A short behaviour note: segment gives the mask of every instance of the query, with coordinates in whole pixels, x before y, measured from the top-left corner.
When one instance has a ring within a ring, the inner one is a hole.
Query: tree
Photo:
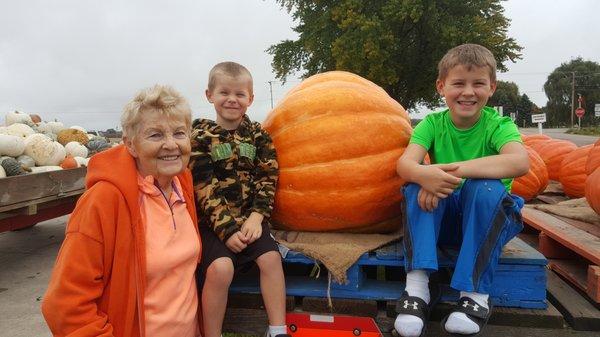
[[[369,79],[381,86],[408,109],[420,104],[434,106],[440,103],[434,84],[437,77],[437,63],[450,48],[463,43],[477,43],[488,47],[495,55],[500,70],[505,70],[505,62],[520,58],[519,52],[522,48],[511,38],[507,36],[509,21],[504,15],[500,0],[414,0],[410,1],[394,0],[387,1],[371,0],[323,0],[319,1],[295,0],[275,0],[289,12],[298,23],[294,29],[299,35],[298,40],[284,40],[266,50],[273,55],[272,65],[278,78],[285,81],[286,77],[296,72],[304,71],[300,76],[305,77],[328,70],[348,70]]]
[[[547,107],[547,118],[549,126],[571,126],[572,102],[572,87],[574,79],[575,93],[575,109],[578,105],[577,94],[582,94],[582,106],[587,111],[582,119],[582,126],[598,124],[598,120],[594,115],[594,103],[600,103],[600,64],[592,61],[586,61],[579,57],[565,63],[563,63],[552,72],[548,77],[544,85],[544,90],[548,99]],[[573,117],[574,122],[577,123],[577,117]]]
[[[530,126],[532,125],[531,120],[531,115],[534,114],[540,113],[540,109],[536,104],[532,102],[526,94],[523,94],[519,99],[516,109],[516,116],[515,123],[521,127]]]
[[[497,87],[495,92],[493,95],[488,101],[487,106],[502,106],[506,116],[508,113],[515,112],[520,99],[519,94],[519,90],[517,84],[513,82],[503,81],[497,81]]]

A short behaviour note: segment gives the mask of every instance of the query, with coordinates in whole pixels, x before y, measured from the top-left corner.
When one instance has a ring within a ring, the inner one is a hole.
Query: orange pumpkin
[[[272,219],[275,227],[288,230],[315,231],[387,232],[397,230],[401,225],[400,189],[403,183],[395,171],[396,162],[407,146],[412,130],[408,115],[402,106],[372,82],[348,72],[332,71],[310,77],[291,90],[269,114],[263,125],[272,137],[277,152],[280,172]]]
[[[543,159],[548,171],[549,178],[552,180],[559,181],[559,174],[562,162],[565,156],[576,149],[578,148],[574,143],[564,140],[553,139],[548,141],[535,143],[531,146],[540,156]]]
[[[594,172],[596,168],[600,167],[600,138],[594,145],[591,150],[588,156],[588,160],[586,164],[586,172],[589,176],[592,172]]]
[[[585,194],[586,199],[588,203],[596,213],[600,214],[600,168],[598,168],[590,175],[589,175],[586,181]]]
[[[526,175],[517,178],[513,181],[512,192],[513,193],[522,197],[527,201],[531,200],[545,190],[549,181],[548,172],[545,164],[542,158],[537,153],[537,152],[525,144],[525,147],[528,153],[530,166],[529,171]]]
[[[552,138],[548,136],[543,134],[525,135],[521,134],[521,137],[525,145],[531,146],[538,143],[543,143],[552,139]]]
[[[562,163],[559,174],[559,180],[566,195],[572,198],[582,198],[585,194],[585,184],[587,176],[586,171],[586,164],[590,150],[592,149],[592,145],[588,145],[586,146],[580,147],[565,156]]]
[[[77,168],[78,166],[78,164],[76,160],[71,155],[67,155],[60,164],[60,167],[64,169],[68,169]]]

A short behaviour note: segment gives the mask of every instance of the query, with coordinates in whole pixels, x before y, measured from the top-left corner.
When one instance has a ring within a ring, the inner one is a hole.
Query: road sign
[[[598,104],[595,104],[595,115],[596,117],[600,117],[600,104],[596,103]]]
[[[579,117],[582,118],[585,112],[586,111],[582,108],[578,108],[575,110],[575,114]]]
[[[542,123],[546,122],[546,114],[544,113],[542,114],[532,114],[531,117],[532,123]]]

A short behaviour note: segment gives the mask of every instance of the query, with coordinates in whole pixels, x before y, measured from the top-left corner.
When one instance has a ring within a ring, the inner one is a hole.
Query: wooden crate
[[[600,303],[600,228],[583,222],[553,215],[537,210],[525,207],[522,212],[524,222],[537,233],[533,243],[544,256],[549,259],[549,268],[555,271],[584,292],[596,303]]]
[[[348,284],[330,283],[325,269],[321,266],[321,278],[309,277],[311,266],[315,266],[315,261],[297,252],[289,252],[283,261],[286,272],[286,290],[288,296],[309,297],[324,297],[384,301],[398,300],[403,290],[404,284],[398,275],[402,275],[403,257],[401,243],[396,243],[363,255],[347,272]],[[520,239],[514,238],[504,249],[495,277],[491,297],[495,306],[540,309],[546,308],[546,258]],[[230,289],[232,294],[259,294],[258,275],[250,275],[246,277],[236,277]],[[440,252],[440,267],[452,267],[455,254],[450,251]],[[443,286],[443,301],[457,301],[459,293],[448,286]],[[304,269],[304,273],[296,273]],[[291,272],[294,266],[296,272]]]

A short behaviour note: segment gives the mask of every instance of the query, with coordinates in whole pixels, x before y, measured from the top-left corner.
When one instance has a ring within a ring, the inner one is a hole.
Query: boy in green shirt
[[[409,144],[397,164],[398,174],[409,183],[403,189],[406,205],[404,233],[405,267],[407,274],[406,287],[397,307],[399,314],[395,323],[396,330],[404,337],[424,335],[427,318],[435,299],[429,290],[429,273],[438,269],[436,247],[440,244],[456,246],[460,250],[450,286],[460,291],[461,297],[456,308],[443,322],[442,326],[447,332],[461,336],[478,334],[491,314],[489,295],[494,272],[503,246],[522,229],[520,210],[523,205],[522,198],[509,194],[513,178],[526,174],[529,166],[528,156],[521,142],[517,127],[509,118],[499,116],[495,110],[485,105],[496,89],[496,62],[492,53],[481,45],[465,44],[452,49],[443,57],[438,66],[437,90],[445,99],[448,109],[428,115],[415,129]],[[428,152],[433,165],[421,165]]]

